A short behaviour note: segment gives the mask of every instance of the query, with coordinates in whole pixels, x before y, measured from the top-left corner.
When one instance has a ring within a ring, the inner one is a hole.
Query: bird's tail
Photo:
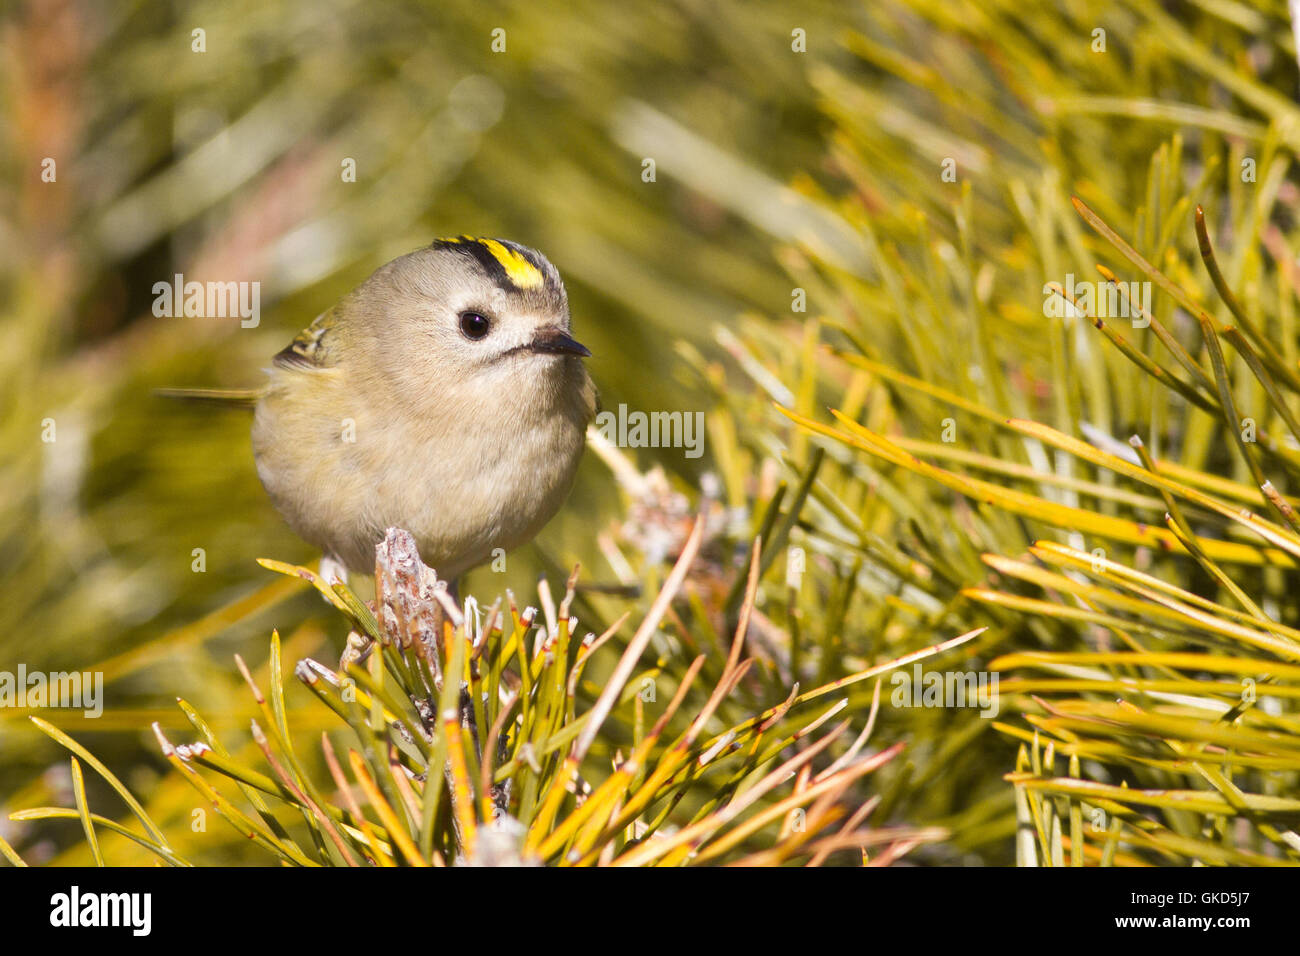
[[[264,393],[264,389],[219,389],[197,388],[160,388],[154,390],[154,394],[160,397],[177,400],[216,405],[227,408],[237,408],[252,409]]]

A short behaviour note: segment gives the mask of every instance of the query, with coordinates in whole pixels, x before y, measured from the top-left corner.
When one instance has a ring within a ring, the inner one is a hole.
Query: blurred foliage
[[[849,851],[882,866],[946,835],[941,828],[864,827],[881,798],[851,809],[851,787],[899,754],[902,744],[864,755],[880,696],[864,729],[850,740],[851,717],[822,729],[846,707],[843,700],[792,720],[808,702],[880,673],[889,663],[786,699],[714,735],[707,732],[743,684],[753,685],[755,659],[741,657],[759,581],[759,548],[753,550],[735,636],[726,654],[699,653],[679,677],[671,701],[659,702],[656,689],[665,662],[636,673],[639,660],[696,562],[708,525],[703,515],[695,521],[670,575],[612,671],[599,686],[584,677],[586,667],[627,618],[625,614],[602,634],[577,639],[576,570],[557,609],[545,583],[539,590],[543,611],[494,604],[482,619],[472,601],[462,609],[418,556],[410,534],[394,528],[377,550],[373,609],[342,583],[327,584],[309,569],[265,561],[266,567],[309,580],[352,624],[348,650],[337,671],[309,658],[295,666],[295,677],[352,729],[355,744],[341,761],[327,732],[318,743],[334,787],[314,783],[287,721],[280,637],[272,635],[268,695],[236,657],[262,716],[250,728],[270,774],[235,759],[201,716],[183,700],[179,705],[202,739],[176,746],[154,725],[162,753],[212,810],[254,845],[287,865],[381,866],[660,865],[823,863]],[[96,863],[105,864],[97,829],[119,835],[171,866],[192,866],[118,778],[71,738],[39,719],[39,727],[74,753],[71,762],[76,809],[40,807],[16,812],[17,821],[79,818]],[[145,835],[90,812],[78,756],[88,762],[132,809]],[[253,811],[244,812],[213,785],[212,775],[235,782]],[[583,772],[590,756],[614,769],[596,784]],[[684,706],[694,713],[669,744],[664,736]],[[924,658],[969,640],[968,635],[908,658]],[[580,686],[595,703],[580,716],[575,710]],[[766,845],[748,855],[738,852],[761,833]],[[697,677],[717,681],[711,692],[700,691]],[[22,866],[15,851],[0,841],[0,851]],[[681,812],[695,814],[685,827],[675,824]],[[773,803],[793,777],[793,793]],[[611,719],[616,709],[633,718],[627,722]],[[833,761],[826,758],[836,742],[843,749]],[[286,807],[303,825],[276,813]]]
[[[745,652],[759,663],[720,707],[713,735],[787,699],[793,685],[820,687],[989,626],[930,666],[1002,672],[1002,712],[889,706],[885,682],[870,749],[906,748],[840,797],[849,809],[871,804],[873,824],[946,830],[909,857],[931,863],[1295,863],[1297,598],[1297,226],[1293,160],[1300,134],[1295,45],[1285,4],[1140,0],[752,5],[322,3],[25,3],[5,16],[0,164],[13,187],[0,198],[1,310],[0,667],[104,670],[110,706],[101,720],[43,714],[99,755],[194,862],[266,862],[234,829],[187,832],[195,795],[159,753],[149,723],[178,740],[194,730],[169,702],[180,695],[225,739],[261,718],[228,654],[255,660],[272,625],[286,635],[280,658],[332,657],[343,639],[336,615],[291,580],[270,580],[252,559],[311,560],[265,502],[252,471],[245,418],[158,405],[149,389],[163,385],[247,386],[289,336],[381,262],[450,231],[504,235],[542,248],[562,270],[605,406],[708,411],[707,456],[696,463],[672,449],[589,455],[568,507],[504,575],[471,573],[467,590],[486,598],[585,566],[581,618],[603,629],[629,609],[641,620],[687,538],[680,527],[696,507],[712,516],[705,546],[654,646],[660,702],[671,700],[697,653],[720,681],[752,542],[764,542]],[[50,739],[14,709],[0,716],[0,806],[105,807],[117,798],[96,774],[83,798]],[[151,286],[173,275],[262,282],[263,324],[151,317]],[[1146,327],[1057,306],[1071,280],[1108,283],[1095,266],[1154,288]],[[29,860],[88,861],[93,851],[74,822],[0,830]],[[629,699],[580,773],[595,786],[637,738]],[[338,723],[302,686],[286,686],[282,733],[317,735]],[[871,681],[843,691],[854,733],[829,745],[825,760],[841,758],[873,712]],[[632,636],[618,630],[576,696],[585,713]],[[718,799],[714,779],[656,809],[684,826]],[[100,833],[113,863],[148,851]],[[748,836],[750,854],[772,845],[780,825]],[[58,183],[40,181],[42,158],[57,160]],[[490,52],[494,27],[506,29],[506,52]],[[351,157],[359,181],[342,182],[339,163]],[[791,50],[793,29],[806,30],[807,53]]]

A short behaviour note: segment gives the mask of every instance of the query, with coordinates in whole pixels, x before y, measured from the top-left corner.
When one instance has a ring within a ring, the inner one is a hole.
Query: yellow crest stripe
[[[495,239],[462,235],[454,237],[443,237],[435,240],[434,246],[443,248],[458,246],[474,256],[490,274],[499,269],[499,278],[518,289],[530,289],[545,285],[546,277],[540,268],[526,256],[512,246]]]
[[[531,262],[518,252],[493,239],[479,239],[478,242],[485,247],[501,265],[510,281],[520,288],[534,288],[544,284],[545,279],[541,271]]]

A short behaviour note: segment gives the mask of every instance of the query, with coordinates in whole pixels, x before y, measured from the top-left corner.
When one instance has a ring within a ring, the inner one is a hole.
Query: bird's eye
[[[482,314],[475,312],[465,312],[460,315],[459,326],[462,333],[471,340],[479,340],[485,337],[490,330],[491,324],[490,320]]]

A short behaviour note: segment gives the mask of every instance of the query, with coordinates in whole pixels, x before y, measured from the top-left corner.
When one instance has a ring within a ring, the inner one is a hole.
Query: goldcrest
[[[268,385],[256,403],[252,440],[258,474],[276,509],[302,538],[321,549],[330,563],[365,575],[374,571],[375,549],[389,527],[402,527],[413,534],[423,560],[451,582],[471,568],[531,540],[559,508],[570,490],[596,406],[596,390],[582,360],[592,353],[572,337],[567,295],[557,269],[538,251],[506,240],[464,237],[442,239],[382,266],[275,355]]]

